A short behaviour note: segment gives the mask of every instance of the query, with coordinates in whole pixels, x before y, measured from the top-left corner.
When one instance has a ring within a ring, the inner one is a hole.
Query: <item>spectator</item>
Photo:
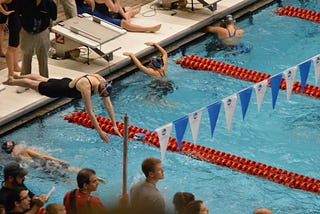
[[[272,214],[272,211],[270,209],[266,208],[258,208],[254,210],[253,214]]]
[[[233,46],[237,44],[244,33],[244,30],[240,29],[237,28],[235,24],[236,22],[232,15],[227,15],[225,19],[221,22],[220,26],[208,26],[207,29],[208,32],[215,33],[218,37],[218,38],[222,45],[227,46]]]
[[[21,27],[20,19],[19,14],[20,16],[20,5],[19,0],[0,0],[0,10],[4,15],[8,16],[8,29],[9,31],[8,46],[6,54],[6,59],[8,70],[8,79],[12,79],[14,75],[14,72],[19,72],[22,70],[21,69],[18,63],[18,49],[20,37],[19,36],[20,31]],[[1,24],[3,24],[7,21],[5,17],[1,18]]]
[[[3,83],[9,85],[14,85],[31,88],[36,91],[43,95],[54,98],[59,97],[82,98],[90,119],[93,125],[103,141],[109,144],[109,139],[106,133],[100,127],[93,111],[93,108],[91,100],[91,96],[95,93],[102,97],[105,107],[111,119],[115,133],[120,136],[121,135],[117,127],[113,108],[110,97],[112,91],[112,87],[111,82],[107,81],[101,76],[97,74],[89,74],[73,79],[68,78],[56,79],[49,79],[36,74],[27,74],[29,75],[13,76],[16,77]]]
[[[199,200],[195,200],[190,202],[189,202],[186,207],[186,211],[185,214],[208,214],[209,212],[209,211],[206,207],[203,201]]]
[[[120,3],[120,0],[86,0],[86,2],[92,7],[90,8],[96,9],[101,12],[110,17],[119,19],[123,18],[127,20],[128,20],[133,17],[140,12],[141,8],[141,5],[139,4],[135,6],[131,7],[122,7]]]
[[[155,47],[159,50],[162,55],[163,56],[153,56],[150,60],[150,67],[147,67],[143,65],[140,61],[133,53],[129,52],[124,52],[123,55],[131,57],[131,58],[136,66],[141,70],[152,77],[161,78],[166,76],[166,73],[168,58],[167,52],[159,45],[157,43],[151,42],[147,42],[146,45]]]
[[[17,188],[16,190],[11,192],[8,196],[8,205],[9,213],[16,214],[25,214],[23,213],[30,214],[38,214],[40,208],[44,205],[45,201],[44,199],[42,200],[37,200],[32,204],[34,204],[32,209],[30,209],[31,207],[31,198],[30,198],[28,193],[29,191],[23,188]]]
[[[156,214],[165,214],[165,203],[164,199],[162,195],[156,187],[158,181],[164,178],[164,172],[162,166],[161,160],[154,158],[146,158],[142,163],[142,170],[146,178],[143,180],[133,185],[130,191],[131,206],[134,211],[141,214],[147,214],[151,213]]]
[[[66,214],[66,210],[64,205],[55,203],[51,203],[53,204],[48,204],[45,209],[45,214]]]
[[[48,70],[48,52],[50,47],[49,28],[51,20],[56,20],[57,16],[57,7],[53,0],[34,0],[34,4],[28,1],[21,1],[26,2],[21,9],[21,23],[22,27],[20,35],[21,35],[21,48],[23,56],[22,64],[22,68],[21,75],[31,74],[31,69],[32,59],[34,51],[36,53],[39,65],[39,72],[41,76],[45,77],[49,77]]]
[[[77,9],[75,0],[54,0],[57,5],[57,2],[61,2],[64,10],[64,12],[66,19],[69,19],[73,17],[77,16]]]
[[[102,214],[106,213],[106,209],[103,205],[99,198],[91,195],[92,192],[96,191],[99,183],[96,174],[94,170],[87,168],[83,168],[85,169],[80,170],[77,176],[78,189],[73,190],[66,193],[64,197],[64,205],[66,208],[67,214],[75,214],[73,213],[82,214]]]
[[[20,166],[17,162],[12,162],[5,166],[3,172],[4,176],[4,180],[2,184],[2,186],[0,190],[0,204],[4,205],[7,212],[8,212],[9,207],[8,203],[11,201],[8,198],[10,194],[16,190],[17,188],[21,188],[27,190],[28,190],[26,186],[24,184],[25,176],[27,175],[28,171]],[[32,200],[32,202],[36,202],[40,200],[40,201],[45,202],[46,195],[42,195],[39,197],[30,191],[28,191],[28,195]],[[39,208],[36,203],[31,207],[31,210],[38,210]]]
[[[185,213],[185,209],[188,203],[195,200],[195,196],[191,193],[187,192],[178,192],[174,194],[173,202],[175,209],[175,213],[177,214],[181,214]]]
[[[152,26],[142,26],[131,23],[130,21],[123,18],[117,19],[119,18],[113,18],[109,16],[108,15],[109,11],[108,7],[104,4],[101,4],[101,7],[99,7],[99,11],[97,8],[91,8],[92,5],[89,5],[81,0],[76,0],[77,8],[77,10],[79,14],[86,13],[96,16],[113,24],[123,28],[127,30],[127,31],[136,32],[155,32],[161,29],[161,24],[156,25]]]

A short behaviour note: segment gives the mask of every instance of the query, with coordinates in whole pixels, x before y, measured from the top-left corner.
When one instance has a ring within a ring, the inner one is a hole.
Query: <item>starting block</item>
[[[66,53],[79,47],[84,46],[91,49],[104,59],[108,61],[113,60],[113,52],[120,49],[122,47],[111,47],[106,51],[101,49],[102,45],[126,33],[127,31],[113,24],[94,16],[88,15],[80,15],[59,23],[50,29],[55,33],[55,43],[56,55],[59,57],[65,57]],[[89,61],[89,50],[88,52],[88,63]]]

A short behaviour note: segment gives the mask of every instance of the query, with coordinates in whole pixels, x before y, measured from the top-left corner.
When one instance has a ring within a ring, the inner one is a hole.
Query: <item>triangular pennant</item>
[[[268,80],[264,80],[264,81],[258,83],[253,86],[255,88],[257,103],[258,112],[260,112],[261,105],[264,98],[264,97],[268,83]]]
[[[190,126],[193,139],[193,143],[196,144],[197,139],[198,135],[199,127],[202,115],[202,113],[203,109],[199,109],[201,110],[198,110],[194,112],[188,114]]]
[[[250,100],[252,93],[252,87],[248,88],[240,92],[239,93],[242,110],[242,112],[243,120],[244,120]]]
[[[282,77],[282,73],[278,74],[274,76],[269,79],[270,80],[272,95],[272,106],[274,110],[276,103],[280,87],[280,85]]]
[[[155,130],[157,133],[159,138],[161,154],[162,160],[164,160],[165,153],[167,149],[167,146],[172,129],[172,123],[170,123],[168,124],[158,128]]]
[[[319,55],[317,56],[316,56],[312,58],[314,66],[315,76],[315,82],[316,86],[318,84],[318,80],[320,75],[320,55]]]
[[[208,106],[207,108],[209,116],[210,121],[211,133],[211,137],[213,137],[214,132],[217,120],[219,115],[221,104],[221,102],[219,101],[215,103]]]
[[[189,117],[185,116],[182,118],[178,119],[173,122],[173,123],[175,126],[176,133],[176,137],[178,142],[178,148],[180,152],[182,140],[188,123],[188,118]]]
[[[309,60],[301,64],[299,64],[299,66],[301,81],[302,93],[304,93],[305,85],[306,84],[309,72],[311,63],[311,60]]]
[[[230,131],[231,129],[231,125],[235,109],[237,101],[237,97],[236,94],[234,94],[230,96],[223,99],[222,101],[224,104],[225,114],[226,118],[227,130]]]
[[[287,99],[289,102],[291,95],[292,91],[295,78],[297,69],[297,66],[293,66],[295,67],[292,67],[288,69],[283,72],[285,76],[286,81],[286,85]]]

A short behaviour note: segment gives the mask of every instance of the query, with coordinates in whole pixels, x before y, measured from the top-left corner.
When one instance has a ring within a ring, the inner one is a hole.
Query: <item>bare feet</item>
[[[9,76],[7,80],[2,83],[5,85],[13,85],[13,80],[14,82],[13,77]]]
[[[151,32],[155,32],[159,30],[160,30],[161,26],[161,24],[157,25],[154,26],[149,28],[150,33]]]

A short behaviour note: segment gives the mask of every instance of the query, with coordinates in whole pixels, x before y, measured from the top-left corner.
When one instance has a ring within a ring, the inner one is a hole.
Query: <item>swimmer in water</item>
[[[240,40],[244,33],[244,30],[240,29],[237,28],[235,24],[236,22],[232,15],[227,15],[226,18],[221,21],[220,26],[207,26],[206,30],[211,33],[212,33],[216,34],[219,40],[222,45],[227,47],[230,46],[234,46],[238,44]]]
[[[149,66],[144,66],[141,62],[133,53],[129,52],[124,52],[123,55],[131,57],[131,58],[136,66],[145,73],[153,77],[160,78],[162,78],[166,76],[167,67],[168,59],[168,55],[166,51],[159,45],[157,43],[151,42],[146,42],[145,44],[149,46],[153,46],[157,48],[161,54],[163,56],[154,56],[150,59],[150,63]]]
[[[72,172],[78,172],[81,170],[80,169],[69,165],[67,162],[54,157],[43,153],[41,153],[33,149],[28,147],[24,148],[24,146],[19,145],[13,141],[8,140],[1,143],[1,147],[4,152],[10,155],[14,158],[20,158],[23,160],[40,159],[46,161],[51,161],[59,164],[65,168],[66,169]],[[99,182],[104,183],[106,182],[103,178],[99,178]]]

